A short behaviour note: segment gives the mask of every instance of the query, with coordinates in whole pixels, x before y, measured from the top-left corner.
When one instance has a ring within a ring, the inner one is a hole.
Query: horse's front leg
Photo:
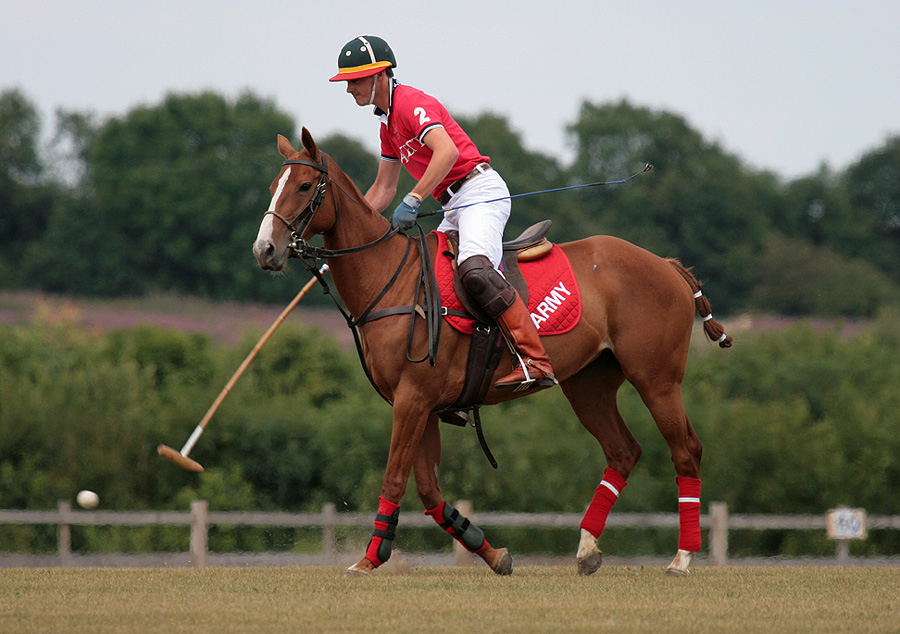
[[[425,507],[425,514],[433,518],[438,525],[465,547],[468,551],[478,555],[498,575],[510,575],[513,569],[513,560],[506,548],[494,549],[485,538],[483,531],[471,522],[444,500],[438,483],[441,457],[440,423],[437,415],[430,417],[422,438],[419,452],[415,459],[414,468],[417,492]]]
[[[419,449],[430,411],[425,399],[418,397],[416,390],[406,390],[410,393],[404,398],[402,390],[398,390],[394,395],[392,439],[375,521],[373,534],[363,558],[347,570],[350,575],[367,575],[390,558],[399,518],[399,504],[405,492],[410,472]]]

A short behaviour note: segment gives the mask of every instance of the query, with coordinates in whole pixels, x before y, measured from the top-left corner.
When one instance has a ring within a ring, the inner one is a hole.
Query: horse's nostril
[[[276,253],[276,248],[273,242],[269,240],[258,240],[254,246],[253,251],[260,264],[270,264],[275,259]]]

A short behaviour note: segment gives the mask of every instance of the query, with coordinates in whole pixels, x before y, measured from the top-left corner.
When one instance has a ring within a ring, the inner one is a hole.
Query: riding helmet
[[[338,61],[338,73],[328,81],[340,81],[357,79],[374,75],[389,67],[396,67],[396,61],[392,49],[381,37],[367,35],[357,37],[346,44],[341,51]]]

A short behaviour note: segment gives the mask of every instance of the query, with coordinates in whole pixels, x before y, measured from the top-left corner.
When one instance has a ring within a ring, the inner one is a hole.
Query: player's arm
[[[432,150],[433,155],[423,175],[411,192],[421,200],[425,200],[438,185],[447,175],[454,165],[459,155],[457,146],[443,127],[435,127],[425,133],[423,140],[424,144]]]
[[[393,200],[396,194],[398,181],[401,168],[401,163],[397,161],[381,160],[376,178],[374,182],[365,195],[365,199],[373,208],[378,213],[383,212]]]
[[[432,157],[423,175],[414,187],[395,210],[391,220],[393,228],[401,230],[406,230],[412,227],[416,221],[418,209],[421,203],[438,184],[445,178],[458,158],[458,149],[443,127],[434,127],[425,133],[423,140],[424,144],[432,150]]]

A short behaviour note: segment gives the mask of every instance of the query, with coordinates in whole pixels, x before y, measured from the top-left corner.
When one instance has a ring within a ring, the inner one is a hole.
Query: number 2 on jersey
[[[421,107],[418,107],[414,109],[413,113],[419,117],[419,124],[422,125],[432,120],[427,116],[425,109]]]

